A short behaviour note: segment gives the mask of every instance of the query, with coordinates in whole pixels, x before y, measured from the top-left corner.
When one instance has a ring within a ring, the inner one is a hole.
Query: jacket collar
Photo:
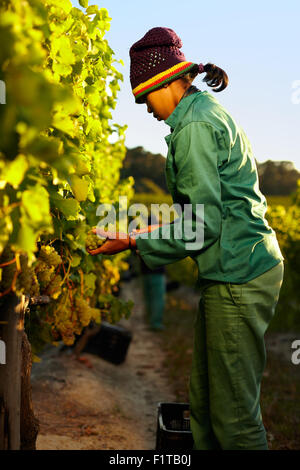
[[[198,95],[198,93],[193,93],[183,98],[182,98],[174,110],[171,114],[165,121],[165,123],[171,127],[171,132],[175,129],[176,125],[182,120],[182,118],[190,105],[196,98]]]

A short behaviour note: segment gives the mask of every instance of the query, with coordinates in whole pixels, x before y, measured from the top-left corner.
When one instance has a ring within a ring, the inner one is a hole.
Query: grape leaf
[[[75,197],[78,201],[85,201],[87,197],[88,193],[89,185],[88,181],[86,181],[74,174],[75,175],[71,175],[70,179],[70,185],[73,193]]]
[[[85,8],[88,7],[88,0],[79,0],[79,4],[83,7]]]

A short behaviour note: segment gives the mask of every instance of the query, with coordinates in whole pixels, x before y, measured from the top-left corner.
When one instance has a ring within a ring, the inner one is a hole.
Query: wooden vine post
[[[5,347],[5,364],[0,364],[0,450],[34,450],[39,427],[38,422],[34,415],[33,411],[30,380],[32,361],[30,344],[24,329],[24,317],[27,308],[31,305],[49,302],[49,297],[39,297],[31,299],[25,296],[18,297],[14,294],[9,294],[2,299],[2,303],[0,309],[0,338]]]
[[[20,450],[20,420],[21,398],[21,377],[22,355],[22,340],[24,329],[24,316],[28,301],[25,296],[18,297],[14,294],[10,294],[3,299],[0,313],[1,329],[1,338],[5,345],[6,353],[6,363],[0,365],[0,397],[1,417],[0,440],[0,450]]]

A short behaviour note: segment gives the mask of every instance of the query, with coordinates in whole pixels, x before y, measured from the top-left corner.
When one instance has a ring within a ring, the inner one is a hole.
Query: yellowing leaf
[[[36,223],[42,224],[44,225],[51,224],[51,218],[49,212],[50,207],[49,204],[49,197],[48,193],[45,188],[37,185],[31,189],[25,190],[22,194],[22,209],[28,216],[30,220],[33,225]]]
[[[76,59],[71,47],[71,44],[69,38],[63,35],[62,37],[56,38],[53,42],[52,50],[55,55],[56,53],[56,58],[59,63],[66,65],[70,65],[75,63]]]
[[[78,163],[76,165],[76,173],[78,176],[82,176],[86,175],[90,173],[90,169],[87,165],[86,163],[81,160],[78,160]]]
[[[32,361],[35,363],[39,363],[43,360],[41,358],[34,354],[32,354]]]
[[[85,8],[88,7],[88,0],[79,0],[79,4],[83,7]]]
[[[19,154],[16,159],[6,165],[3,169],[1,173],[1,181],[5,181],[10,184],[16,189],[22,181],[26,172],[28,168],[28,163],[26,158],[24,154]]]
[[[81,260],[81,256],[77,255],[73,255],[72,258],[71,265],[72,267],[76,267],[80,264]]]
[[[53,126],[62,131],[68,134],[72,137],[76,136],[75,135],[75,125],[72,119],[68,116],[57,113],[56,113],[53,118]]]
[[[18,248],[24,251],[31,253],[36,250],[35,249],[35,245],[37,236],[36,232],[31,226],[27,225],[26,226],[24,222],[24,225],[21,226],[17,236],[16,245]]]
[[[81,178],[74,174],[75,175],[71,175],[70,180],[70,185],[73,193],[75,197],[78,201],[85,201],[88,195],[89,183]]]
[[[80,208],[78,201],[72,198],[64,198],[58,193],[51,192],[50,194],[51,206],[53,206],[63,213],[63,214],[67,219],[76,217]]]
[[[59,75],[64,76],[66,76],[72,73],[72,68],[70,65],[66,65],[62,63],[54,63],[53,66],[53,71]]]

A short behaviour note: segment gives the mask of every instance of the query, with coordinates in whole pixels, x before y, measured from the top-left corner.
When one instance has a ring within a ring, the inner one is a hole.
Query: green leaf
[[[64,198],[58,193],[51,192],[50,194],[50,198],[51,206],[52,206],[62,212],[63,214],[67,219],[71,217],[71,218],[75,218],[79,212],[80,208],[78,201],[73,198]]]
[[[74,254],[72,256],[71,266],[73,267],[77,267],[80,264],[81,260],[81,256]]]
[[[27,225],[25,224],[26,223],[22,224],[18,233],[17,242],[17,248],[29,253],[35,252],[36,248],[36,240],[37,236],[36,232],[31,226]]]
[[[98,6],[96,5],[92,5],[90,6],[86,9],[86,13],[89,14],[94,14],[98,13]]]
[[[50,162],[59,157],[59,148],[61,144],[59,139],[48,137],[42,136],[36,138],[25,147],[24,151],[25,151],[33,155],[37,158],[46,162]]]
[[[87,197],[89,188],[89,183],[81,178],[74,174],[70,176],[70,185],[73,193],[75,197],[78,201],[85,201]]]
[[[8,240],[13,228],[11,219],[9,216],[3,217],[1,213],[0,224],[0,252],[2,253],[3,250]]]
[[[72,73],[72,69],[71,65],[69,65],[61,63],[54,63],[53,66],[53,71],[59,75],[65,77]]]
[[[95,284],[97,277],[94,273],[89,273],[84,276],[85,293],[87,296],[92,295],[95,289]]]
[[[56,55],[56,59],[60,64],[65,65],[71,65],[75,63],[76,59],[76,58],[72,50],[71,44],[69,38],[65,36],[61,36],[61,37],[54,39],[52,45],[53,43],[52,50],[55,55]]]
[[[51,225],[50,209],[49,200],[49,195],[45,188],[38,185],[27,190],[22,193],[21,203],[22,201],[22,210],[28,217],[33,227],[37,227]]]
[[[88,6],[88,0],[79,0],[79,3],[82,7],[87,8]]]
[[[66,13],[69,13],[72,7],[71,1],[69,0],[47,0],[47,3],[49,3],[58,7],[63,8]]]
[[[83,161],[84,160],[79,159],[76,165],[76,174],[79,176],[83,176],[89,174],[91,170],[90,171],[90,166],[88,166],[88,164]]]
[[[57,113],[56,113],[53,118],[53,126],[62,131],[73,137],[75,136],[75,125],[72,119],[68,116]]]
[[[28,163],[26,158],[24,154],[19,154],[16,159],[6,165],[3,169],[1,173],[1,179],[0,183],[2,187],[2,181],[11,184],[15,188],[17,188],[23,180],[25,174],[28,168]]]

